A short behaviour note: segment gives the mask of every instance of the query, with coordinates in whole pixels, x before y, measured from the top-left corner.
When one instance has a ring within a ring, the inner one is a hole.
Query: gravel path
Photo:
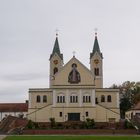
[[[7,135],[0,135],[0,140],[4,140],[2,139],[6,137],[6,136]]]

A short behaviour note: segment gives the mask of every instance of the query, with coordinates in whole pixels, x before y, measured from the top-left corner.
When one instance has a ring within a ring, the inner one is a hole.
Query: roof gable
[[[54,85],[76,85],[74,86],[79,85],[94,85],[94,77],[90,70],[85,66],[77,59],[74,56],[68,63],[64,65],[64,66],[55,76]],[[79,83],[69,83],[68,80],[69,75],[72,70],[72,65],[75,64],[77,65],[77,71],[78,71],[80,75],[80,79],[81,79]]]

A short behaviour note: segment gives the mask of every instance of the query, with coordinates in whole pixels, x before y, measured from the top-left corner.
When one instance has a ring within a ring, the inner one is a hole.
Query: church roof
[[[90,59],[97,51],[101,57],[102,58],[103,58],[102,53],[101,53],[98,41],[97,37],[97,33],[95,33],[95,38],[93,48],[92,53],[90,53]]]
[[[55,41],[53,50],[51,55],[50,58],[51,60],[51,58],[55,53],[58,54],[61,59],[63,59],[63,54],[61,54],[59,46],[58,37],[56,35],[56,40]]]

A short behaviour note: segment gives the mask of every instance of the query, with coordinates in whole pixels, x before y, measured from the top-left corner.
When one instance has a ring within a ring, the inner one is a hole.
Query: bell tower
[[[50,81],[49,79],[50,83],[49,81],[50,87],[53,86],[54,80],[55,80],[55,76],[60,70],[63,66],[63,54],[61,54],[58,41],[58,34],[56,34],[56,37],[52,53],[50,56],[50,60],[49,58],[50,62]]]
[[[92,52],[90,54],[90,69],[93,75],[94,75],[94,79],[96,88],[103,88],[103,56],[100,50],[98,41],[97,37],[97,33],[95,33],[95,38]]]

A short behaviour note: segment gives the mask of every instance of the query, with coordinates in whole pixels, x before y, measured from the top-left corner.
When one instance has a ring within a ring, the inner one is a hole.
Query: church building
[[[28,113],[27,118],[35,122],[49,122],[51,118],[55,118],[55,122],[76,121],[83,121],[87,118],[93,119],[97,122],[117,122],[120,120],[119,95],[119,89],[103,88],[103,56],[100,49],[97,37],[97,33],[95,33],[95,38],[92,52],[89,54],[90,58],[90,70],[78,60],[74,55],[65,65],[63,62],[63,54],[61,53],[57,34],[52,53],[51,53],[49,60],[50,66],[50,71],[49,88],[35,88],[29,89],[29,96]]]

